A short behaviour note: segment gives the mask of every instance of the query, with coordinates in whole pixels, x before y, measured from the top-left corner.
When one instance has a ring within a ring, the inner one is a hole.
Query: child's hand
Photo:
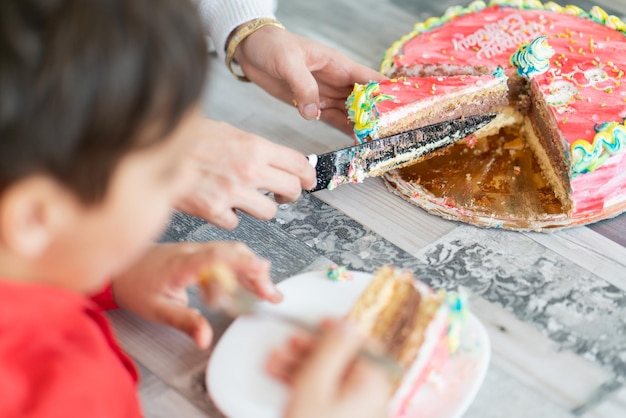
[[[156,244],[140,260],[124,272],[116,276],[112,282],[113,295],[118,305],[144,318],[176,328],[192,337],[199,348],[206,348],[211,344],[212,330],[205,317],[195,309],[189,307],[186,288],[198,283],[200,272],[216,263],[229,267],[243,285],[261,298],[274,302],[282,301],[282,296],[272,283],[269,275],[270,262],[254,254],[246,245],[236,242],[211,242],[199,243]]]
[[[387,416],[387,406],[391,392],[390,378],[382,368],[366,360],[356,357],[357,350],[361,347],[363,342],[355,330],[343,323],[331,323],[324,325],[327,330],[318,341],[311,337],[303,336],[295,337],[289,342],[289,346],[272,354],[267,363],[268,372],[288,384],[292,391],[290,399],[285,411],[285,418],[348,418],[352,417],[367,418],[379,418]]]

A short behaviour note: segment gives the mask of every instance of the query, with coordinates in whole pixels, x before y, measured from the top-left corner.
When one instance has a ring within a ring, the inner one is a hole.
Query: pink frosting
[[[583,214],[587,212],[595,213],[604,211],[604,207],[619,206],[624,206],[626,203],[626,153],[622,153],[612,157],[608,161],[595,171],[591,173],[577,176],[572,182],[572,198],[576,204],[576,212]],[[613,215],[609,211],[606,216]]]
[[[392,412],[392,418],[406,418],[409,406],[412,399],[428,380],[432,373],[437,373],[441,371],[450,356],[450,352],[447,338],[444,331],[437,345],[432,353],[430,358],[427,364],[413,383],[410,390],[404,398],[399,400],[396,410]]]
[[[380,115],[391,112],[407,104],[428,99],[435,96],[439,98],[444,95],[467,89],[470,85],[479,85],[493,82],[494,76],[461,76],[447,77],[437,76],[435,77],[412,77],[386,80],[379,83],[379,87],[378,94],[383,94],[393,96],[393,99],[380,101],[376,104],[376,108]]]

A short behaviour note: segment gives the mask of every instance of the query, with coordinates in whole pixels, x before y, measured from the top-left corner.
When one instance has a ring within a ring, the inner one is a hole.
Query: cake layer
[[[407,278],[402,280],[393,278],[394,271],[392,269],[385,267],[376,272],[372,281],[348,314],[348,318],[354,321],[358,326],[360,331],[365,335],[374,335],[378,324],[382,323],[380,315],[389,305],[393,304],[394,299],[399,282],[410,280]]]

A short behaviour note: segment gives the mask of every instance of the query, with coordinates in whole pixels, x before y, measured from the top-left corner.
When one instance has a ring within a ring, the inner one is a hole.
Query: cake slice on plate
[[[450,354],[455,352],[458,347],[460,326],[467,314],[466,304],[459,295],[436,293],[423,282],[416,281],[409,271],[401,271],[389,266],[384,266],[375,272],[374,278],[353,306],[347,317],[354,322],[363,334],[381,345],[388,356],[399,364],[402,370],[401,376],[395,383],[396,388],[391,403],[392,417],[399,417],[403,415],[412,397],[427,380],[432,373],[440,370]]]

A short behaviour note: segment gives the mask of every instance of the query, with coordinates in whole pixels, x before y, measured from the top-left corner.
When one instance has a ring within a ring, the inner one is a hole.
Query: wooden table
[[[389,193],[380,179],[367,179],[364,184],[306,195],[294,204],[280,206],[278,216],[268,223],[241,216],[241,226],[229,233],[182,214],[176,214],[162,240],[169,241],[242,240],[273,263],[273,276],[277,282],[306,270],[325,269],[331,262],[368,272],[385,263],[411,269],[423,279],[437,287],[452,288],[460,285],[471,291],[471,307],[476,316],[486,325],[492,345],[492,358],[486,380],[465,417],[556,417],[615,418],[626,414],[626,215],[587,227],[581,227],[548,234],[482,229],[437,218]],[[382,54],[389,45],[412,28],[413,23],[441,13],[456,1],[396,0],[282,0],[277,15],[293,31],[339,49],[358,61],[377,69]],[[222,417],[204,391],[204,373],[211,351],[197,351],[191,341],[178,332],[146,322],[120,310],[109,314],[123,346],[138,362],[142,376],[140,394],[147,417]],[[305,154],[326,152],[352,143],[351,138],[319,122],[303,121],[292,107],[278,102],[253,85],[237,82],[213,56],[211,81],[204,99],[207,114],[296,149]],[[626,15],[625,0],[595,0],[619,16]],[[208,314],[215,327],[217,341],[230,322],[227,318]],[[572,1],[588,10],[592,2]]]

